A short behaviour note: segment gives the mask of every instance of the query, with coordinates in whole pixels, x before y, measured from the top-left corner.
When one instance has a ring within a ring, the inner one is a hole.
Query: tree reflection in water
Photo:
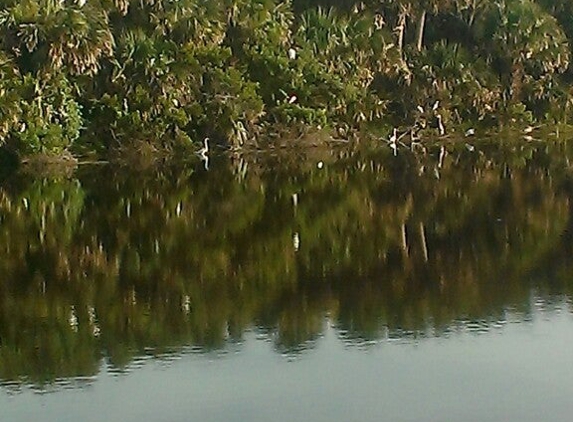
[[[325,315],[345,341],[358,344],[386,337],[444,335],[460,327],[488,327],[503,323],[507,310],[531,313],[533,295],[548,305],[571,297],[571,221],[569,152],[564,147],[522,146],[495,153],[484,143],[477,153],[452,145],[441,169],[437,167],[439,148],[422,155],[340,150],[322,154],[323,168],[318,168],[312,151],[293,158],[248,156],[213,164],[210,171],[177,166],[143,173],[107,168],[81,168],[72,176],[37,178],[20,173],[4,181],[0,191],[0,377],[4,382],[24,379],[41,384],[62,378],[97,374],[103,355],[119,369],[146,353],[159,353],[191,346],[205,350],[221,349],[241,339],[246,330],[255,328],[274,340],[278,351],[293,351],[310,346],[325,331]]]

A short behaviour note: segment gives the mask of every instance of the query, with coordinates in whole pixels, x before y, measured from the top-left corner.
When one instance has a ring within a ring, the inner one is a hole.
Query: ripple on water
[[[64,390],[70,390],[87,389],[94,385],[98,379],[98,375],[82,376],[57,378],[48,382],[41,382],[24,377],[19,379],[0,382],[0,386],[4,392],[10,395],[15,395],[30,391],[33,393],[42,395],[55,393]]]
[[[112,376],[124,376],[130,374],[130,373],[142,368],[152,357],[147,355],[141,355],[133,358],[129,363],[125,365],[121,365],[114,363],[108,359],[106,359],[106,363],[105,365],[107,373]]]

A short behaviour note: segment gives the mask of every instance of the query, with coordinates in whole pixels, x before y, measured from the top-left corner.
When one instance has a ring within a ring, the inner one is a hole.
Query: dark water
[[[485,141],[473,150],[463,143],[445,145],[448,154],[440,160],[440,145],[416,154],[401,152],[395,158],[389,150],[363,151],[355,146],[214,158],[207,172],[200,163],[160,165],[144,170],[87,164],[71,172],[41,176],[21,172],[4,176],[0,185],[0,407],[3,421],[386,421],[568,421],[573,410],[573,319],[571,303],[573,292],[572,152],[567,144],[547,145],[535,142],[497,149]]]

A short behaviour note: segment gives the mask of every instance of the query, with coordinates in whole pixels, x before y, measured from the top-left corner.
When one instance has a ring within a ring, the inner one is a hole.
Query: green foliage
[[[4,48],[12,52],[17,57],[21,70],[31,72],[44,69],[51,71],[60,70],[72,74],[95,74],[99,68],[101,58],[112,56],[113,39],[106,13],[98,5],[96,0],[93,7],[90,2],[83,8],[73,3],[56,0],[17,0],[15,1],[5,1],[0,16],[0,29],[4,37]]]
[[[85,2],[50,0],[1,0],[0,7],[0,142],[21,154],[40,152],[57,153],[77,147],[105,152],[115,148],[128,148],[142,140],[155,148],[180,151],[206,135],[235,147],[280,130],[304,127],[360,127],[365,123],[407,125],[419,119],[418,107],[440,100],[440,114],[445,123],[467,125],[478,121],[487,126],[523,118],[561,120],[569,119],[572,94],[563,73],[569,68],[571,24],[563,15],[571,9],[567,2],[550,3],[544,0],[471,1],[467,0],[336,1],[224,0],[92,0]]]
[[[4,145],[8,135],[17,125],[21,112],[20,99],[17,91],[17,87],[20,81],[19,71],[11,59],[6,56],[4,52],[0,51],[0,146]]]
[[[512,102],[523,102],[529,105],[529,111],[538,111],[541,99],[555,97],[555,89],[559,84],[555,74],[566,70],[570,60],[570,50],[566,36],[554,17],[544,12],[540,6],[531,0],[503,0],[492,3],[479,18],[476,24],[478,37],[494,54],[501,80]]]
[[[36,153],[60,153],[66,150],[78,138],[82,123],[81,108],[75,99],[72,87],[66,77],[62,74],[48,75],[38,78],[27,74],[12,87],[18,95],[19,100],[18,121],[11,125],[11,130],[8,137],[7,146],[11,149],[25,154]]]

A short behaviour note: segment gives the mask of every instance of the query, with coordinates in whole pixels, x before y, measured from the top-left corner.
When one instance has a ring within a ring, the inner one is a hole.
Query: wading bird
[[[445,146],[442,145],[440,149],[440,153],[438,163],[438,167],[440,170],[443,166],[444,160],[447,154],[447,150],[446,150]]]
[[[446,135],[445,134],[445,128],[442,121],[442,116],[439,114],[436,115],[436,116],[438,124],[438,128],[440,136]]]
[[[397,133],[397,128],[393,128],[393,132],[389,139],[389,144],[393,151],[394,156],[398,155],[397,154],[397,142],[398,138]]]
[[[209,138],[207,137],[203,140],[204,146],[198,151],[196,153],[204,164],[205,170],[208,170],[209,166],[209,155],[208,157],[209,149]]]
[[[203,141],[204,145],[197,153],[201,158],[206,158],[208,157],[209,147],[209,143],[208,145],[209,139],[207,136]]]

